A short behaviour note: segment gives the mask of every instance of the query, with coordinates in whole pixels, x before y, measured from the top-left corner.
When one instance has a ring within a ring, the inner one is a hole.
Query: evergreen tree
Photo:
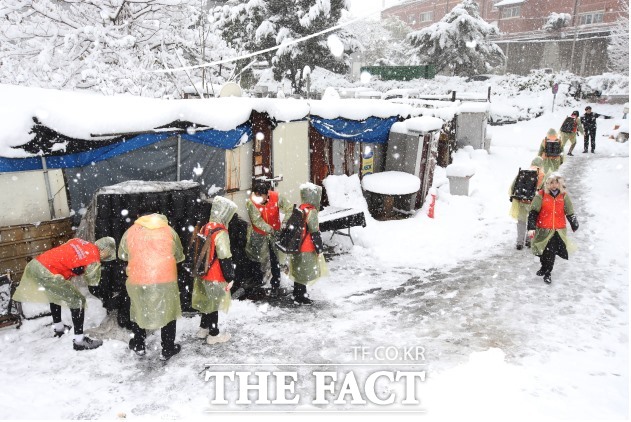
[[[410,46],[405,37],[412,31],[406,24],[396,17],[379,20],[360,20],[348,26],[348,30],[356,37],[362,47],[361,49],[363,61],[366,65],[402,65],[411,64],[411,58],[408,53]]]
[[[288,42],[322,31],[338,24],[343,10],[348,10],[349,6],[347,0],[232,0],[225,5],[215,9],[212,15],[213,26],[224,38],[229,45],[243,53],[251,53],[280,46],[280,48],[264,53],[251,60],[265,59],[271,65],[275,80],[289,79],[295,92],[301,92],[305,82],[304,68],[308,67],[312,69],[318,66],[337,73],[347,72],[349,65],[349,54],[360,45],[347,30],[336,30],[334,35],[325,34],[288,46]],[[248,61],[239,64],[240,68],[248,65]],[[341,51],[337,51],[333,44],[341,47]]]
[[[505,65],[506,57],[500,48],[494,43],[487,39],[491,36],[500,34],[497,27],[486,22],[480,17],[478,5],[474,0],[463,0],[463,2],[455,7],[438,22],[428,27],[412,33],[408,35],[408,39],[414,48],[421,61],[434,65],[438,72],[442,71],[457,76],[471,76],[476,74],[487,73],[494,69]]]
[[[0,82],[54,88],[95,90],[106,94],[119,93],[159,97],[181,95],[183,87],[193,83],[197,85],[208,72],[204,70],[172,73],[154,73],[153,70],[199,64],[223,56],[230,55],[221,39],[210,33],[204,18],[206,0],[94,0],[77,1],[61,0],[4,0],[0,13]]]
[[[626,0],[619,0],[622,6],[620,16],[612,28],[609,44],[607,49],[609,60],[609,68],[614,72],[629,75],[629,5]]]

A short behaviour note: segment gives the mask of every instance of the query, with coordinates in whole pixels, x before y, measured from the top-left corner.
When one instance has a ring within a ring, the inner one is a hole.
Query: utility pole
[[[578,33],[577,17],[576,15],[580,4],[580,0],[575,0],[574,8],[572,18],[572,24],[574,31],[574,35],[572,43],[571,55],[570,60],[569,71],[573,73],[573,67],[575,52],[576,45]]]

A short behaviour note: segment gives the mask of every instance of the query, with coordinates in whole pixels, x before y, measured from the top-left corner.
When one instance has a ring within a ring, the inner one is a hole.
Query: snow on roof
[[[106,96],[95,93],[56,90],[0,84],[0,96],[3,100],[0,106],[0,157],[18,157],[21,152],[10,148],[28,143],[32,138],[31,130],[34,117],[42,124],[68,137],[87,140],[111,138],[118,134],[153,130],[177,120],[191,122],[217,130],[228,131],[248,121],[253,110],[267,113],[277,121],[293,121],[303,119],[311,113],[324,118],[332,119],[340,117],[353,120],[363,120],[372,116],[386,118],[399,115],[406,117],[412,114],[413,109],[410,105],[394,104],[380,100],[309,100],[229,97],[223,98],[176,100],[155,99],[125,95]],[[93,137],[98,134],[107,136]]]
[[[490,108],[490,102],[463,102],[458,108],[458,113],[484,113],[489,112]]]
[[[441,129],[444,123],[442,119],[434,117],[424,116],[416,117],[400,122],[394,124],[391,129],[392,132],[407,134],[411,132],[419,133],[426,133]]]
[[[520,4],[525,2],[525,0],[503,0],[498,3],[495,4],[494,7],[499,7],[513,5]]]
[[[199,183],[191,181],[168,182],[154,181],[147,181],[131,180],[113,185],[102,187],[97,191],[97,195],[104,194],[126,194],[144,192],[159,192],[177,190],[184,190],[193,188],[199,186]]]
[[[420,179],[416,175],[398,171],[384,171],[386,172],[375,173],[364,176],[361,183],[364,190],[376,193],[388,195],[404,195],[417,192],[420,188]]]

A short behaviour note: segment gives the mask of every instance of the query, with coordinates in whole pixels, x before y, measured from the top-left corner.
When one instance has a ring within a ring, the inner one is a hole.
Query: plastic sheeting
[[[94,141],[78,140],[66,137],[47,128],[46,133],[53,131],[54,135],[48,141],[48,149],[41,148],[41,140],[37,139],[37,133],[41,132],[41,128],[34,131],[36,138],[31,145],[22,146],[26,150],[35,154],[34,148],[40,147],[41,155],[46,156],[46,164],[49,169],[70,168],[76,168],[83,167],[143,148],[178,135],[174,132],[168,132],[141,134],[130,138],[122,137],[107,141],[108,145],[94,148],[94,145],[103,145],[104,141]],[[247,142],[252,139],[252,129],[250,123],[245,123],[230,131],[208,130],[193,132],[183,132],[179,134],[182,139],[211,147],[226,149],[232,149]],[[25,158],[10,158],[0,157],[0,172],[8,172],[38,170],[42,170],[42,162],[40,156]],[[56,149],[51,146],[65,144],[62,150]],[[63,153],[69,149],[70,153]]]
[[[392,125],[398,121],[398,117],[383,118],[371,117],[365,120],[357,121],[340,118],[332,119],[325,119],[318,116],[311,116],[311,123],[316,130],[322,135],[334,139],[367,143],[386,144],[388,140],[389,135]]]

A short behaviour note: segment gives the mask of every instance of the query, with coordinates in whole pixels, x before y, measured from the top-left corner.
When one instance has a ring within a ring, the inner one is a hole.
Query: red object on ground
[[[435,194],[431,194],[432,198],[428,211],[428,217],[430,218],[434,218],[434,211],[435,207],[436,195]]]

